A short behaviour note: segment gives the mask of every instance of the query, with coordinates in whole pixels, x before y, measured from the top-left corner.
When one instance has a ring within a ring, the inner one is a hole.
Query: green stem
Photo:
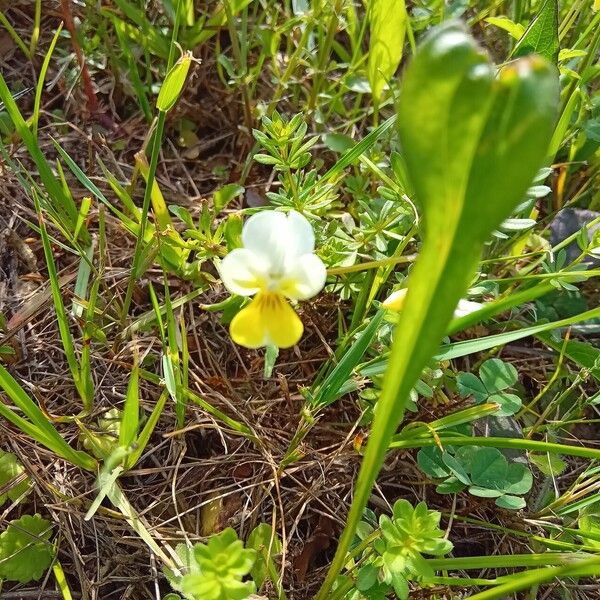
[[[539,452],[548,452],[554,454],[562,454],[600,460],[600,449],[595,449],[582,446],[578,446],[532,440],[497,437],[476,437],[458,436],[454,437],[439,435],[442,445],[463,446],[476,446],[528,450]],[[422,437],[410,439],[400,439],[396,436],[388,447],[398,449],[418,448],[437,445],[437,440],[432,437]]]
[[[346,555],[349,549],[393,435],[404,414],[407,398],[414,383],[435,349],[451,317],[454,306],[475,266],[471,256],[479,256],[478,248],[468,246],[459,250],[451,243],[436,247],[426,241],[423,250],[411,274],[412,294],[408,294],[405,308],[395,329],[400,335],[396,334],[385,375],[384,384],[373,423],[371,435],[360,467],[352,503],[334,558],[315,600],[329,600],[332,586],[347,560]],[[461,266],[459,279],[446,280],[441,277],[448,263],[460,261]],[[448,223],[448,240],[454,240],[454,230],[458,221]],[[446,294],[444,306],[439,306],[436,300],[440,293]]]
[[[563,576],[569,577],[587,575],[597,575],[600,571],[600,557],[595,556],[587,560],[574,562],[564,566],[554,567],[550,567],[517,574],[508,581],[489,590],[471,596],[470,600],[491,600],[498,598],[505,597],[513,593],[527,588],[545,581]]]
[[[153,136],[150,162],[144,195],[139,229],[136,241],[132,266],[121,314],[121,322],[124,323],[129,311],[135,284],[140,275],[138,271],[142,260],[144,241],[153,188],[162,141],[166,117],[166,111],[159,111],[155,130]],[[168,73],[174,62],[176,44],[182,13],[181,6],[183,0],[178,0],[176,10],[176,16],[172,34],[166,71]]]
[[[142,260],[145,234],[146,230],[151,200],[152,190],[154,184],[166,116],[166,112],[159,111],[156,127],[153,135],[153,139],[150,163],[143,201],[138,234],[136,240],[132,265],[121,313],[121,321],[124,322],[128,314],[133,294],[134,287],[141,274],[138,272]]]
[[[573,561],[576,554],[572,553],[566,553],[547,552],[543,553],[488,556],[475,556],[452,558],[428,559],[427,563],[434,571],[443,570],[450,570],[454,571],[463,570],[475,570],[495,568],[505,568],[562,565],[569,561]]]
[[[337,0],[332,9],[332,14],[329,21],[325,42],[320,46],[316,74],[311,91],[311,95],[309,100],[308,109],[310,112],[315,108],[321,85],[324,78],[324,71],[327,65],[328,60],[333,40],[337,31],[339,19],[338,15],[341,11],[344,0]]]

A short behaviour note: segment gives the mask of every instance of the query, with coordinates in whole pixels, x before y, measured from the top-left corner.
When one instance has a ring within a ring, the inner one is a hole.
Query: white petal
[[[298,257],[313,252],[315,247],[315,238],[313,229],[311,224],[304,216],[293,210],[288,213],[288,234],[289,238],[288,257]]]
[[[272,210],[266,210],[253,215],[245,222],[242,232],[243,247],[263,256],[266,261],[272,265],[272,270],[279,271],[283,268],[289,241],[287,218],[284,213]]]
[[[482,308],[483,304],[466,300],[462,298],[459,302],[457,307],[454,312],[454,317],[457,318],[462,317],[477,311]]]
[[[314,233],[311,225],[308,220],[296,211],[291,211],[287,214],[273,210],[266,210],[251,216],[246,222],[243,228],[242,235],[243,246],[257,253],[262,254],[271,265],[271,272],[283,275],[286,271],[288,262],[304,254],[313,252],[315,243]]]
[[[319,257],[311,253],[307,253],[297,258],[289,264],[285,278],[281,283],[279,292],[291,299],[300,300],[305,300],[314,296],[319,293],[325,284],[326,278],[326,270],[325,266]]]
[[[262,255],[254,253],[250,250],[243,248],[238,248],[227,254],[221,262],[218,268],[222,281],[229,292],[244,296],[250,296],[265,288],[267,284],[267,277],[269,265]]]

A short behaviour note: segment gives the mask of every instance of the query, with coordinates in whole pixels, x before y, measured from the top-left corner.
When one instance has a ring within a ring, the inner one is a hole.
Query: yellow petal
[[[294,310],[280,294],[259,293],[248,306],[241,310],[233,319],[230,326],[230,333],[232,338],[237,344],[249,348],[257,348],[269,344],[273,344],[281,348],[287,348],[296,344],[302,336],[303,330],[302,322]]]
[[[399,312],[403,308],[405,300],[406,295],[408,290],[407,288],[403,288],[392,293],[387,299],[383,301],[382,306],[387,309],[393,311]]]
[[[298,315],[283,296],[276,294],[264,294],[264,308],[262,312],[267,327],[269,342],[281,348],[288,348],[293,346],[298,343],[303,333],[303,325]]]
[[[267,333],[265,325],[261,312],[261,298],[262,294],[258,294],[250,304],[237,313],[230,323],[230,334],[234,342],[242,346],[249,348],[258,348],[267,344]]]

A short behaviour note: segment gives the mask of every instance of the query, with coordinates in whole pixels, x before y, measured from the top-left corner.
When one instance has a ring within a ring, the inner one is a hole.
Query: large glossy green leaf
[[[445,22],[427,36],[405,74],[398,107],[398,129],[409,178],[422,211],[425,226],[423,247],[408,280],[408,295],[396,329],[388,367],[371,434],[358,477],[354,499],[337,552],[317,600],[327,598],[335,577],[345,563],[347,550],[370,494],[392,436],[402,418],[407,397],[428,360],[434,353],[471,278],[483,244],[493,230],[517,205],[544,159],[552,133],[558,101],[558,79],[556,69],[541,57],[531,56],[508,64],[497,73],[475,42],[458,22]]]
[[[542,56],[556,64],[558,60],[559,47],[558,22],[559,13],[558,8],[558,0],[545,0],[541,6],[538,13],[533,19],[522,36],[516,44],[511,55],[512,59],[534,53],[538,54]]]
[[[385,85],[393,75],[401,60],[407,21],[407,14],[404,0],[370,0],[370,43],[368,63],[368,77],[374,102],[378,103]]]

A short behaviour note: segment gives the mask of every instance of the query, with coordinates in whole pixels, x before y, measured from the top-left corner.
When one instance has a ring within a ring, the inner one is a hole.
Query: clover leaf
[[[501,360],[496,358],[492,358],[485,361],[481,366],[479,370],[479,375],[487,390],[491,392],[503,390],[511,387],[516,383],[518,376],[517,372],[514,366]]]
[[[436,491],[441,494],[457,493],[467,489],[474,496],[485,498],[495,498],[497,506],[513,510],[523,508],[526,504],[521,495],[526,494],[532,488],[533,478],[528,467],[518,462],[509,462],[497,448],[467,446],[456,449],[450,446],[442,452],[438,447],[421,448],[417,456],[418,465],[430,477],[443,480],[436,486]]]
[[[485,361],[479,369],[479,377],[471,373],[464,372],[457,375],[457,386],[460,396],[465,397],[472,396],[476,403],[491,402],[499,405],[499,409],[494,416],[508,416],[516,413],[522,407],[522,401],[516,394],[506,392],[517,383],[518,375],[514,366],[499,359],[493,358]]]

